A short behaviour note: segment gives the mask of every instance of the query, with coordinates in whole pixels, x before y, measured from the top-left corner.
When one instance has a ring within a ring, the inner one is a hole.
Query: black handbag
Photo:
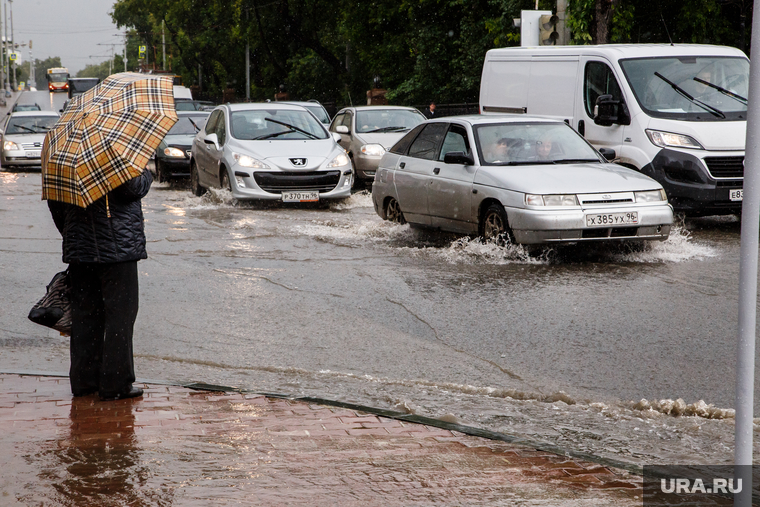
[[[57,330],[63,335],[70,335],[72,319],[71,313],[70,290],[70,283],[68,270],[56,274],[47,286],[47,291],[44,297],[35,304],[27,317],[33,322]]]

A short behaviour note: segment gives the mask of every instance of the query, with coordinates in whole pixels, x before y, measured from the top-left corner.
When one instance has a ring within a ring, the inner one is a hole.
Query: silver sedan
[[[2,137],[2,149],[0,160],[1,167],[39,167],[41,163],[41,149],[47,132],[59,119],[58,112],[39,111],[23,111],[12,113],[8,115],[0,133]]]
[[[312,114],[301,106],[273,103],[222,104],[213,110],[205,126],[193,140],[190,163],[191,185],[194,195],[201,195],[210,187],[221,187],[230,190],[234,198],[242,200],[280,200],[284,202],[313,202],[330,199],[342,199],[350,196],[353,174],[351,161],[336,140]]]
[[[506,240],[522,244],[617,240],[665,240],[669,236],[674,212],[661,185],[640,172],[607,162],[616,156],[611,150],[601,155],[575,131],[564,123],[545,119],[507,115],[451,117],[428,121],[412,130],[383,156],[373,183],[372,194],[375,210],[384,219],[419,226]]]

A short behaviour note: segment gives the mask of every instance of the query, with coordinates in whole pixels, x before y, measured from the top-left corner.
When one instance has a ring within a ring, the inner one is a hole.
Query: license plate
[[[314,202],[319,201],[319,191],[293,191],[291,192],[282,192],[282,202]]]
[[[638,224],[638,212],[626,212],[624,213],[589,214],[585,215],[586,219],[586,227],[608,227],[621,225]]]
[[[29,158],[40,158],[41,156],[41,151],[26,151],[26,156]]]
[[[743,189],[732,189],[730,190],[729,191],[729,199],[732,201],[742,201],[743,199]]]

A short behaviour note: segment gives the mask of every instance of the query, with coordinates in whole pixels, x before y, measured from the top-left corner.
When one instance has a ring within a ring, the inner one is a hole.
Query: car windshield
[[[370,110],[358,110],[356,116],[356,131],[359,133],[382,132],[401,132],[408,131],[424,121],[425,117],[420,113],[414,110],[395,109],[383,109],[379,108]]]
[[[37,105],[35,104],[16,104],[13,109],[15,113],[15,111],[38,111],[42,109]]]
[[[261,109],[233,111],[231,115],[231,133],[233,137],[243,140],[283,140],[306,139],[327,139],[327,132],[321,123],[305,110]]]
[[[316,105],[313,106],[308,105],[304,106],[304,107],[314,114],[321,123],[325,124],[329,124],[330,120],[324,108],[320,106]]]
[[[8,125],[5,134],[28,134],[45,133],[54,126],[58,119],[58,116],[22,116],[20,117],[12,117],[9,121]]]
[[[746,58],[732,57],[695,57],[644,58],[620,60],[620,64],[639,104],[650,116],[691,121],[746,120],[749,73],[749,62]]]
[[[479,125],[475,127],[477,143],[482,165],[504,165],[559,164],[589,162],[602,162],[595,150],[570,127],[562,123],[510,123]]]
[[[204,127],[209,115],[199,115],[197,116],[180,116],[174,126],[170,130],[166,135],[195,135],[198,131]]]

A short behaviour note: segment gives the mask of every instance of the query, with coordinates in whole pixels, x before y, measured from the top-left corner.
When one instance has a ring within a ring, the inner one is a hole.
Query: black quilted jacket
[[[48,205],[56,225],[63,238],[63,263],[112,263],[138,260],[147,258],[141,200],[149,191],[152,181],[151,171],[145,170],[141,175],[118,187],[86,208],[60,202],[49,200]]]

